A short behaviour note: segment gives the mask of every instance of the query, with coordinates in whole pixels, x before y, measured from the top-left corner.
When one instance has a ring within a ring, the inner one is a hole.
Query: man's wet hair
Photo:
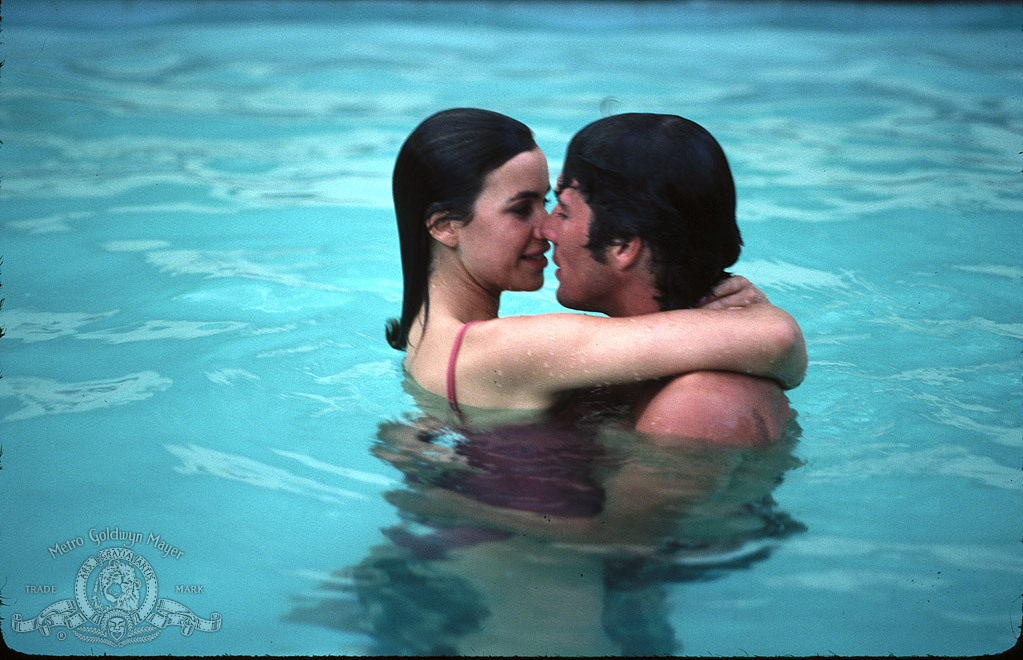
[[[694,122],[676,115],[629,113],[607,117],[587,125],[570,141],[562,171],[562,186],[577,185],[593,214],[587,246],[598,261],[604,262],[607,248],[638,236],[651,250],[657,291],[656,299],[663,310],[694,307],[715,285],[729,275],[725,270],[736,262],[743,244],[735,217],[736,198],[733,178],[722,148],[708,131]]]

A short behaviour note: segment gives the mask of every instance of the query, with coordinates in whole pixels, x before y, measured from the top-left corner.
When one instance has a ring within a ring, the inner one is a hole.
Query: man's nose
[[[545,214],[538,226],[538,237],[549,241],[553,243],[557,243],[557,235],[553,211],[550,213],[545,213]]]

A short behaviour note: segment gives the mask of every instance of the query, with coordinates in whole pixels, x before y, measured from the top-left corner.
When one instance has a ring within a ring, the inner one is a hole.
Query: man
[[[621,317],[703,305],[715,285],[728,277],[724,269],[736,263],[742,243],[736,222],[734,184],[725,155],[716,140],[698,124],[674,115],[624,114],[604,118],[585,127],[571,140],[556,192],[558,203],[544,226],[542,235],[554,245],[554,263],[559,266],[557,300],[566,307]],[[639,386],[633,396],[636,429],[663,438],[699,438],[727,444],[751,445],[768,443],[780,435],[791,413],[785,394],[775,381],[735,373],[695,372]]]

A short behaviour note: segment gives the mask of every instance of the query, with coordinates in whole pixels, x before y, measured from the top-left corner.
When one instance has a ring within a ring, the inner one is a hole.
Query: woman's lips
[[[522,257],[523,260],[528,262],[534,265],[539,268],[543,268],[547,265],[548,261],[544,255],[541,253],[534,255],[526,255]]]

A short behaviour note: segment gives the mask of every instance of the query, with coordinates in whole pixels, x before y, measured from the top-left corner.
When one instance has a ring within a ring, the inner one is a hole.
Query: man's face
[[[587,246],[593,214],[574,181],[567,184],[559,178],[556,191],[557,203],[543,226],[542,236],[554,245],[553,259],[558,268],[555,275],[559,281],[557,296],[559,303],[568,308],[586,311],[602,312],[609,298],[608,293],[614,282],[608,266],[596,260]]]

